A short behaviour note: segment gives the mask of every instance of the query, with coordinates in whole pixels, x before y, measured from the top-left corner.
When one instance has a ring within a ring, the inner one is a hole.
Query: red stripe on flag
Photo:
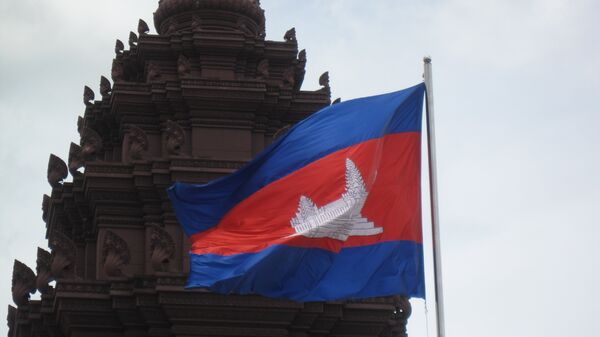
[[[381,138],[367,141],[336,152],[309,164],[291,174],[264,187],[229,211],[215,228],[191,236],[193,254],[206,254],[229,255],[258,252],[270,246],[283,244],[289,246],[324,249],[336,252],[343,248],[370,245],[382,242],[399,241],[407,241],[422,242],[421,221],[420,164],[420,152],[421,134],[416,132],[387,135]],[[291,224],[291,219],[295,217],[301,196],[309,197],[317,206],[321,207],[341,198],[346,186],[346,159],[352,160],[360,171],[369,194],[361,214],[376,226],[384,228],[382,233],[370,236],[351,236],[345,241],[328,238],[310,238],[297,235]]]

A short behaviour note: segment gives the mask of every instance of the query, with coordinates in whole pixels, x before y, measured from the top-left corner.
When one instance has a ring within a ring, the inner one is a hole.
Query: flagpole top
[[[423,59],[424,63],[426,64],[430,64],[432,60],[430,56],[425,56]]]

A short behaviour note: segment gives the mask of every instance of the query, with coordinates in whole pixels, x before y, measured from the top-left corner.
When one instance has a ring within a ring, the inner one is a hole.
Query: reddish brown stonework
[[[113,84],[103,75],[98,96],[87,86],[84,91],[85,113],[77,125],[81,138],[79,144],[71,144],[68,162],[51,155],[47,175],[52,189],[50,197],[44,195],[42,208],[50,252],[38,250],[37,277],[32,269],[17,261],[13,273],[13,296],[18,308],[10,307],[8,316],[9,336],[15,337],[262,336],[404,336],[411,305],[403,298],[379,298],[355,302],[301,303],[263,298],[258,296],[219,295],[199,290],[183,290],[188,270],[187,241],[179,226],[165,191],[175,181],[203,183],[235,171],[293,124],[330,103],[329,74],[320,77],[321,90],[300,91],[305,72],[306,51],[299,51],[294,28],[289,30],[281,42],[265,40],[265,17],[258,0],[162,0],[154,16],[158,35],[149,34],[148,24],[140,20],[137,31],[130,34],[128,51],[120,40],[116,44],[112,70]],[[41,300],[29,300],[29,294],[37,289],[42,293]],[[65,182],[69,171],[73,182]]]

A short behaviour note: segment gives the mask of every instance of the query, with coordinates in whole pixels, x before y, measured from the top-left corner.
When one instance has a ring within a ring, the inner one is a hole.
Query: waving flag
[[[299,123],[236,173],[203,185],[174,184],[168,191],[179,221],[192,242],[190,272],[188,286],[206,288],[218,293],[256,294],[305,302],[397,295],[425,297],[421,223],[420,156],[422,111],[425,86],[421,84],[402,91],[344,102],[321,110]]]

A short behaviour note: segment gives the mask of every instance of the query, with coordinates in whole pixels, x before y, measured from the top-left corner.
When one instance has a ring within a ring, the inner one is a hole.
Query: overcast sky
[[[307,48],[308,62],[304,89],[318,89],[318,75],[329,70],[334,97],[347,99],[398,90],[421,81],[423,55],[432,55],[434,65],[443,255],[448,336],[475,337],[598,337],[597,318],[600,313],[599,213],[600,203],[599,115],[596,102],[600,93],[600,1],[584,0],[262,0],[267,17],[267,39],[280,41],[288,28],[296,27],[300,48]],[[0,174],[3,178],[0,199],[0,320],[6,317],[6,304],[11,303],[10,284],[13,260],[17,258],[35,269],[36,246],[46,247],[41,210],[42,194],[51,192],[45,178],[49,153],[54,153],[66,160],[70,141],[77,141],[76,120],[84,111],[82,100],[83,85],[89,85],[97,91],[100,75],[109,77],[115,38],[126,41],[130,30],[136,30],[139,17],[151,23],[156,1],[126,0],[0,0]],[[427,336],[424,301],[415,300],[409,331],[411,337]],[[434,336],[434,303],[429,303],[430,336]],[[5,325],[0,322],[0,336],[5,334]]]

